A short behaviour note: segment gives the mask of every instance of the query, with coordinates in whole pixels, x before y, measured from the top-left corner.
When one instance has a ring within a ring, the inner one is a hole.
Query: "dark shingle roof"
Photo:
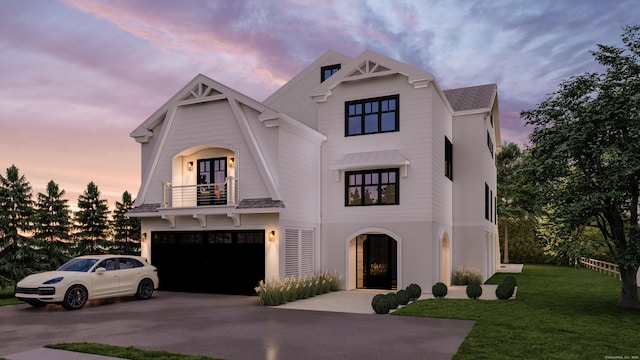
[[[284,203],[280,200],[274,200],[270,198],[258,198],[256,199],[243,199],[240,203],[236,208],[239,209],[267,208],[285,208]]]
[[[161,205],[160,203],[153,203],[151,204],[143,204],[130,210],[129,213],[140,213],[153,212],[157,212]]]
[[[283,201],[279,200],[274,200],[270,198],[258,198],[254,199],[243,199],[240,203],[235,209],[248,209],[271,208],[285,208]],[[160,203],[154,203],[152,204],[144,204],[140,206],[130,210],[129,213],[142,213],[157,212],[161,205]]]
[[[488,84],[462,88],[447,90],[443,91],[454,111],[464,111],[486,109],[491,107],[497,88],[497,84]]]

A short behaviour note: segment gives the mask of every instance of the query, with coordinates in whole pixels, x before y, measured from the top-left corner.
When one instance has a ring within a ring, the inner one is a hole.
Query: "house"
[[[491,84],[443,91],[433,74],[369,50],[354,58],[329,50],[261,103],[201,74],[194,78],[130,134],[142,147],[142,181],[134,209],[128,214],[142,219],[142,254],[159,268],[160,287],[167,290],[243,294],[250,293],[260,279],[309,274],[325,269],[337,269],[343,289],[399,289],[416,282],[427,292],[435,282],[449,283],[454,269],[461,267],[477,268],[486,280],[495,272],[499,261],[496,208],[496,177],[495,156],[500,143],[497,85]],[[208,274],[203,278],[194,278],[194,274]]]

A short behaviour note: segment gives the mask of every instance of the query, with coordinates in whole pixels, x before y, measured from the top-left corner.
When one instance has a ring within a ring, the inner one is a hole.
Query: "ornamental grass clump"
[[[482,280],[482,276],[478,270],[474,268],[458,268],[453,275],[453,281],[454,285],[467,285],[474,284],[481,285],[483,281]]]
[[[276,306],[288,302],[292,302],[300,299],[304,299],[339,289],[339,283],[340,279],[337,275],[337,271],[331,271],[325,270],[313,275],[294,276],[278,279],[273,279],[265,282],[261,280],[255,290],[259,298],[259,304],[265,306]]]

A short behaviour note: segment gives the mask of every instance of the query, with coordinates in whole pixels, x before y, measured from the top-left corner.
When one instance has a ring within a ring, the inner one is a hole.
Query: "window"
[[[493,159],[493,154],[494,148],[493,143],[489,132],[487,129],[487,145],[489,150],[492,157]]]
[[[485,218],[486,220],[490,220],[490,190],[488,184],[485,183]]]
[[[373,170],[346,172],[345,177],[346,187],[345,206],[391,205],[395,204],[399,204],[399,196],[398,169],[386,169],[384,170]]]
[[[335,64],[333,65],[325,66],[321,68],[321,82],[323,82],[334,74],[341,69],[341,64]]]
[[[452,144],[450,140],[445,136],[445,176],[451,180],[452,180],[452,175],[453,167],[452,160],[453,162],[452,149]]]
[[[490,203],[489,208],[490,213],[489,220],[493,222],[493,215],[494,217],[493,208],[494,208],[493,203],[494,196],[493,198],[493,192],[494,191],[490,190],[490,194],[489,199]]]
[[[345,102],[345,136],[349,136],[388,132],[399,131],[399,95]]]
[[[494,224],[497,224],[497,197],[494,197]]]

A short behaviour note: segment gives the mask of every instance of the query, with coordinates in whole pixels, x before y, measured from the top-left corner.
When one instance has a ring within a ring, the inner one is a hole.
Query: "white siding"
[[[320,185],[320,144],[308,140],[294,133],[285,127],[280,127],[280,139],[279,143],[280,165],[279,169],[280,177],[280,190],[285,202],[286,208],[281,216],[285,219],[302,222],[319,223],[320,219],[320,208],[321,196],[318,190]]]
[[[433,99],[431,93],[435,91],[433,87],[414,89],[403,75],[371,81],[342,84],[336,88],[325,103],[319,103],[319,131],[327,136],[328,140],[323,146],[322,166],[323,192],[323,221],[349,222],[354,221],[374,221],[375,217],[393,218],[399,221],[408,221],[412,219],[429,220],[432,215],[432,192],[431,179],[433,175],[432,134],[431,124],[433,114],[430,110]],[[409,160],[408,177],[400,177],[400,205],[394,206],[344,207],[344,173],[339,181],[335,181],[333,172],[329,168],[332,164],[338,162],[345,154],[380,150],[398,150],[402,156]],[[400,131],[396,132],[345,137],[344,101],[399,94]]]
[[[311,90],[321,83],[321,67],[330,65],[339,64],[343,64],[351,59],[341,54],[335,52],[329,51],[288,82],[279,90],[264,101],[267,106],[289,115],[310,127],[314,129],[318,129],[317,118],[317,105],[308,95]]]
[[[172,167],[174,157],[186,149],[206,145],[225,148],[237,152],[236,165],[237,177],[239,181],[240,198],[254,198],[269,197],[269,194],[248,146],[228,103],[223,101],[178,107],[163,148],[159,149],[161,154],[155,171],[152,175],[148,195],[144,202],[149,203],[160,202],[162,198],[161,187],[162,181],[172,181]],[[254,117],[248,121],[257,121],[257,114],[248,113]],[[167,126],[167,119],[164,124]]]

